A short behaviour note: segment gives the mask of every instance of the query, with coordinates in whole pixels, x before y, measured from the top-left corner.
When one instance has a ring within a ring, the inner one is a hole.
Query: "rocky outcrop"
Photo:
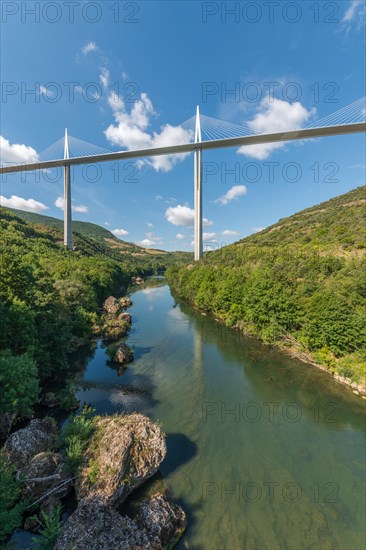
[[[130,328],[131,324],[122,318],[117,318],[111,319],[106,320],[102,328],[102,336],[108,340],[113,340],[121,338],[127,334]]]
[[[50,449],[55,445],[57,433],[57,426],[53,419],[48,418],[46,419],[35,419],[31,420],[27,427],[19,430],[10,435],[5,444],[5,449],[10,461],[16,464],[19,468],[23,468],[28,465],[32,458],[39,453]]]
[[[120,311],[132,305],[131,301],[128,297],[124,297],[119,300],[112,296],[109,296],[104,303],[103,307],[105,312],[104,317],[104,323],[101,329],[101,333],[104,338],[111,340],[120,338],[126,335],[131,326],[131,314],[122,312]]]
[[[140,285],[144,283],[144,280],[140,277],[132,277],[131,282],[136,285]]]
[[[119,299],[119,301],[120,307],[124,309],[128,308],[132,306],[132,302],[130,298],[128,297],[123,297]]]
[[[133,520],[128,517],[123,517],[111,507],[105,504],[101,498],[86,498],[80,503],[78,508],[68,519],[62,528],[55,545],[55,550],[133,550],[153,550],[148,538],[145,532],[140,530],[138,526]]]
[[[173,548],[185,529],[186,519],[183,510],[178,506],[171,504],[161,495],[156,495],[140,505],[138,515],[134,520],[126,516],[121,516],[111,507],[98,497],[84,499],[62,528],[55,545],[55,550],[108,550],[112,549],[117,550],[161,550]]]
[[[132,317],[130,313],[124,312],[118,315],[118,320],[121,320],[131,325],[132,319]]]
[[[47,452],[40,452],[32,458],[27,466],[23,468],[22,473],[25,477],[22,484],[22,497],[28,501],[34,502],[48,494],[56,495],[61,498],[67,495],[70,491],[72,487],[72,477],[66,470],[64,458],[59,453]]]
[[[95,432],[90,440],[84,456],[84,462],[79,475],[76,480],[76,491],[78,499],[81,500],[86,497],[97,496],[101,498],[108,504],[114,506],[120,505],[133,490],[141,485],[149,478],[156,473],[166,454],[165,437],[159,426],[141,414],[117,415],[107,417],[94,417]]]
[[[127,344],[123,343],[118,346],[115,354],[113,358],[113,362],[121,364],[125,364],[132,361],[134,358],[133,351]]]
[[[167,501],[163,494],[156,494],[148,500],[144,501],[139,505],[137,515],[135,519],[140,528],[146,532],[151,543],[155,549],[173,548],[180,538],[185,530],[186,526],[186,516],[181,507]]]
[[[112,315],[116,314],[121,308],[121,307],[118,301],[115,297],[111,296],[109,296],[105,301],[103,305],[104,310],[107,314]]]

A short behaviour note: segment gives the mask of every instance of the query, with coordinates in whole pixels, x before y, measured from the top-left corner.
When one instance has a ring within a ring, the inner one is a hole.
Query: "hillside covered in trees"
[[[286,218],[260,232],[216,251],[206,253],[203,260],[196,265],[174,266],[168,269],[167,274],[170,285],[175,294],[246,334],[260,337],[266,342],[278,345],[301,357],[311,360],[335,373],[358,383],[365,384],[366,345],[366,187],[364,186]]]
[[[0,298],[1,339],[0,344],[0,383],[2,390],[0,398],[0,416],[6,414],[17,420],[31,415],[44,385],[50,380],[64,379],[68,367],[67,354],[92,334],[102,302],[108,295],[124,293],[131,282],[131,277],[150,275],[166,268],[169,262],[185,260],[190,255],[182,253],[151,253],[142,248],[122,242],[120,249],[118,240],[110,233],[106,236],[103,228],[93,227],[94,236],[90,236],[90,224],[77,226],[83,232],[74,232],[75,251],[67,251],[62,244],[62,231],[52,223],[44,223],[46,217],[21,213],[22,218],[8,209],[0,208],[0,263],[1,267]]]

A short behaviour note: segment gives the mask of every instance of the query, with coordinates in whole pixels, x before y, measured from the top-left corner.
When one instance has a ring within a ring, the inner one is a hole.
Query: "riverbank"
[[[197,307],[194,303],[188,304],[202,316],[211,318],[219,323],[229,330],[240,333],[246,338],[250,338],[261,343],[264,346],[268,346],[268,348],[274,348],[279,350],[288,356],[298,360],[305,364],[318,369],[324,372],[331,377],[335,381],[349,390],[355,395],[366,400],[366,385],[357,383],[348,378],[331,371],[328,366],[316,362],[309,350],[304,350],[302,345],[294,339],[291,335],[287,334],[282,339],[286,341],[286,345],[280,342],[273,343],[269,344],[264,341],[258,336],[239,326],[227,327],[225,319],[213,313],[208,312]]]
[[[169,502],[161,492],[155,493],[139,504],[133,517],[121,515],[116,511],[128,496],[155,474],[166,455],[165,436],[159,425],[149,420],[146,416],[130,413],[96,416],[93,409],[85,407],[76,415],[71,414],[60,431],[52,417],[35,418],[23,427],[14,431],[7,438],[1,451],[0,462],[1,470],[10,480],[15,472],[12,488],[13,495],[10,509],[0,510],[3,518],[8,518],[6,527],[0,529],[0,540],[4,541],[14,528],[19,526],[22,514],[24,523],[23,540],[32,533],[36,535],[37,544],[46,544],[61,550],[69,548],[70,544],[76,549],[84,550],[86,545],[92,550],[108,549],[116,545],[127,549],[138,547],[154,550],[174,547],[184,532],[186,524],[186,517],[182,508]],[[131,328],[132,318],[125,310],[131,307],[132,301],[126,296],[116,298],[111,296],[104,301],[102,310],[97,315],[98,322],[90,336],[101,335],[108,343],[109,349],[114,348],[113,342],[126,336]],[[111,355],[113,363],[123,364],[133,361],[133,351],[125,344],[119,344]],[[66,519],[61,520],[62,503],[71,491],[76,491],[78,505]],[[60,403],[56,394],[48,393],[48,409],[57,416]],[[141,277],[131,280],[134,285],[144,285]],[[110,521],[114,522],[112,530],[105,528]],[[47,531],[46,524],[53,525],[52,532]],[[20,537],[17,532],[13,543]]]
[[[233,327],[228,330],[238,330],[244,335],[259,339],[263,345],[268,345],[277,348],[282,352],[310,366],[317,368],[331,376],[335,381],[351,390],[354,395],[360,395],[361,398],[366,399],[366,385],[357,383],[348,378],[331,371],[328,366],[319,363],[315,361],[310,351],[308,350],[304,350],[300,342],[298,342],[289,334],[285,335],[283,338],[286,343],[286,345],[279,342],[278,343],[268,344],[258,337],[247,333],[239,328]],[[220,323],[225,324],[225,319],[214,317]]]
[[[347,548],[357,550],[364,545],[363,525],[364,503],[362,498],[364,421],[362,403],[330,382],[318,369],[311,369],[255,339],[247,338],[200,314],[183,302],[174,300],[165,281],[154,279],[132,290],[130,297],[133,303],[128,310],[132,317],[131,331],[121,340],[134,350],[134,361],[117,369],[111,360],[109,343],[100,338],[97,343],[80,349],[70,357],[70,372],[74,372],[78,401],[91,404],[96,418],[129,417],[137,412],[163,431],[167,451],[157,473],[132,493],[116,514],[134,520],[140,503],[150,501],[149,510],[165,510],[165,505],[151,500],[153,495],[166,494],[169,502],[179,505],[187,516],[187,529],[176,550],[182,550],[187,547],[207,549],[255,547],[270,547],[276,550],[304,549],[303,541],[318,548]],[[72,524],[84,530],[79,518],[86,516],[99,532],[102,519],[121,525],[113,509],[97,508],[98,514],[89,514],[90,507],[81,507]],[[101,467],[92,445],[85,456],[84,482],[98,489],[94,482]],[[290,483],[302,497],[294,503],[283,498]],[[275,493],[272,500],[264,480],[273,481]],[[336,491],[335,502],[328,502],[329,488]],[[318,487],[319,495],[317,500],[311,487]],[[97,435],[96,440],[107,442],[104,435]],[[112,478],[107,487],[116,487]],[[231,488],[235,494],[224,493]],[[111,441],[106,447],[116,447]]]

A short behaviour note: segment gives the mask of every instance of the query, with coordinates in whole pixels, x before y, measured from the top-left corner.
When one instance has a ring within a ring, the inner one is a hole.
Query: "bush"
[[[4,453],[0,452],[0,528],[0,542],[3,542],[6,538],[15,528],[19,528],[21,525],[23,512],[25,507],[25,503],[19,503],[18,501],[20,490],[20,482],[15,479],[15,474],[16,466],[9,464],[9,463]]]
[[[82,463],[83,455],[86,445],[94,430],[94,426],[92,417],[94,410],[87,406],[85,406],[79,415],[72,415],[70,418],[68,423],[62,428],[60,444],[65,447],[65,450],[67,458],[67,466],[70,472],[76,474]]]
[[[36,550],[53,550],[56,540],[60,532],[61,526],[61,512],[62,508],[60,502],[53,511],[48,514],[42,509],[40,513],[40,517],[34,516],[35,519],[40,523],[41,527],[40,532],[41,538],[35,537],[31,540],[36,543]]]
[[[2,350],[0,353],[0,385],[1,389],[0,400],[0,413],[9,412],[14,414],[19,418],[29,417],[32,414],[33,408],[38,399],[39,390],[38,379],[38,371],[35,361],[26,353],[19,356],[13,355],[10,350]]]

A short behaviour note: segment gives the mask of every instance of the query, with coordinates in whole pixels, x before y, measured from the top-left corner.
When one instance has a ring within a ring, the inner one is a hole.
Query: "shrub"
[[[0,351],[0,385],[1,389],[0,400],[0,413],[9,412],[14,414],[20,418],[32,415],[33,408],[38,399],[39,388],[38,381],[38,373],[35,361],[26,353],[19,356],[14,356],[10,350]]]

